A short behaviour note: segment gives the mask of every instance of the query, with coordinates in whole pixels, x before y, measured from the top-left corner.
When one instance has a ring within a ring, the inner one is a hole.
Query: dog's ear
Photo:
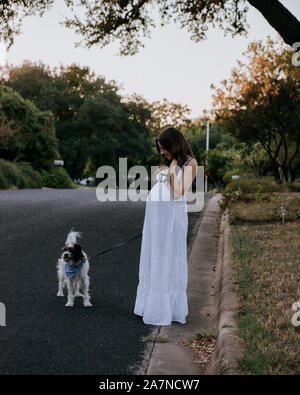
[[[82,252],[82,248],[81,245],[80,245],[76,243],[73,247],[74,247],[74,260],[77,261],[78,261],[82,258],[84,258],[84,256]]]

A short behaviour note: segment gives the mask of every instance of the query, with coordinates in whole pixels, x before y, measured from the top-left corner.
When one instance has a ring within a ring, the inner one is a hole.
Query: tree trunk
[[[248,0],[248,2],[260,12],[269,23],[281,36],[285,42],[291,46],[295,43],[300,41],[300,23],[296,17],[285,7],[277,0]]]
[[[286,179],[282,168],[281,166],[278,166],[278,170],[280,181],[283,185],[284,184],[286,183]]]

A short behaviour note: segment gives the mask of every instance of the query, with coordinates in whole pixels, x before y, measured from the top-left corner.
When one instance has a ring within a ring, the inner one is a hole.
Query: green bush
[[[46,187],[57,188],[73,188],[74,186],[73,182],[68,173],[65,169],[61,167],[57,167],[52,169],[48,171],[43,170],[41,171],[42,181],[42,185]]]
[[[30,188],[41,188],[41,178],[38,172],[34,171],[29,163],[21,162],[23,163],[16,163],[7,161],[3,159],[0,159],[0,189],[19,188],[17,189]]]
[[[289,187],[290,191],[296,192],[300,192],[300,179],[299,179],[295,181],[294,182],[289,184]]]
[[[225,184],[227,184],[231,182],[232,180],[232,175],[239,175],[240,177],[244,176],[244,172],[238,169],[234,169],[226,171],[222,179]]]
[[[225,189],[225,193],[231,193],[239,190],[244,193],[254,193],[275,192],[281,192],[288,191],[288,186],[286,185],[277,183],[273,178],[268,176],[259,178],[251,176],[245,176],[235,180],[233,180],[226,185]]]
[[[23,98],[19,94],[8,87],[0,84],[0,126],[1,130],[0,149],[0,157],[8,161],[17,158],[23,158],[24,161],[31,163],[33,169],[37,170],[44,169],[50,169],[54,160],[59,157],[58,148],[58,140],[56,137],[54,115],[49,111],[41,111],[31,102]]]

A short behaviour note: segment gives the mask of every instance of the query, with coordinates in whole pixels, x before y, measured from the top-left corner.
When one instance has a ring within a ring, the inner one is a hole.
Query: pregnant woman
[[[154,176],[158,182],[153,187],[148,195],[146,207],[141,248],[139,272],[139,281],[134,309],[134,313],[143,317],[144,324],[160,325],[171,325],[173,320],[185,325],[188,312],[188,306],[186,293],[188,278],[187,255],[187,234],[188,222],[186,198],[185,194],[194,180],[197,170],[197,162],[193,153],[181,132],[175,128],[166,128],[156,139],[156,148],[163,158],[158,170]]]

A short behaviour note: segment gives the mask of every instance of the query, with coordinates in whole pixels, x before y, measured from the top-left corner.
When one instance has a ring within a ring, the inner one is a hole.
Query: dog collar
[[[74,276],[79,273],[83,265],[84,261],[80,261],[82,262],[76,267],[70,266],[67,262],[65,265],[65,272],[67,277],[70,278]]]

